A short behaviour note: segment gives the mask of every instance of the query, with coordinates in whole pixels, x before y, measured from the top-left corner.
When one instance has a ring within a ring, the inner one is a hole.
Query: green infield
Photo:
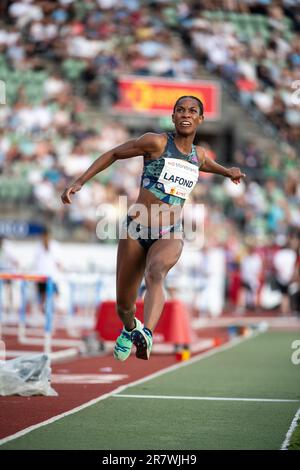
[[[178,450],[227,449],[280,449],[285,443],[288,448],[299,448],[299,430],[295,430],[291,439],[287,439],[287,434],[292,431],[291,425],[300,406],[300,365],[294,365],[291,360],[293,340],[299,339],[299,332],[267,332],[230,345],[174,367],[119,391],[97,403],[23,435],[3,444],[2,449],[98,449],[111,450],[118,449],[135,450],[174,449]]]

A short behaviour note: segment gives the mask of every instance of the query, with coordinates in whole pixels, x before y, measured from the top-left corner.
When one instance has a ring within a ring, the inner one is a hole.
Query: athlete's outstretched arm
[[[202,164],[200,168],[200,171],[217,174],[221,175],[225,177],[228,177],[236,184],[240,183],[241,178],[245,178],[246,176],[239,168],[235,167],[227,168],[217,163],[206,155],[203,149],[199,150],[198,146],[198,154],[201,154],[201,158]]]
[[[63,203],[71,203],[71,198],[70,196],[80,190],[85,183],[98,173],[104,170],[115,162],[116,160],[130,158],[147,154],[157,151],[159,147],[161,138],[159,134],[147,133],[138,138],[132,139],[106,152],[96,159],[88,169],[74,182],[65,189],[61,197]]]

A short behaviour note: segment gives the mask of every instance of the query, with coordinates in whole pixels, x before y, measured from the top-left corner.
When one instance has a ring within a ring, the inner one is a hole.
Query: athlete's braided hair
[[[179,97],[176,102],[173,109],[173,113],[174,113],[177,105],[180,100],[185,99],[187,98],[196,100],[198,103],[199,108],[199,112],[200,116],[202,116],[204,111],[203,103],[202,102],[198,97],[190,95],[185,95],[180,97]]]

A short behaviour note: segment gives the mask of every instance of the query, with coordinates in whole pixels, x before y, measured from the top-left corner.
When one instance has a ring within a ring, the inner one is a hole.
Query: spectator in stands
[[[274,268],[275,272],[275,277],[277,285],[282,295],[281,308],[281,313],[283,316],[287,316],[291,314],[291,310],[290,295],[289,289],[292,281],[295,274],[297,259],[297,253],[293,246],[294,244],[292,240],[290,240],[281,248],[275,253],[273,263]]]
[[[48,228],[45,228],[42,233],[41,238],[36,249],[34,257],[32,261],[32,267],[35,274],[47,277],[51,277],[54,283],[54,292],[58,295],[58,283],[60,279],[60,274],[62,270],[62,258],[59,243],[52,239]],[[46,281],[39,281],[37,285],[39,297],[42,305],[44,305],[46,297]]]
[[[0,233],[0,272],[9,273],[15,273],[19,266],[19,261],[16,256],[8,240],[6,240]],[[3,302],[2,298],[2,308],[4,305],[4,311],[7,307],[8,314],[13,308],[13,286],[11,280],[4,280],[3,283],[6,289],[7,295],[7,303]],[[3,295],[3,292],[0,294]]]
[[[258,307],[259,303],[258,295],[262,279],[263,265],[260,255],[256,251],[256,247],[254,243],[249,242],[245,247],[245,252],[240,262],[241,280],[241,285],[236,313],[243,314],[246,310],[248,308],[254,309]]]
[[[0,272],[15,272],[19,265],[19,262],[9,242],[0,234]]]
[[[193,2],[188,0],[177,3],[167,0],[157,3],[146,2],[142,5],[135,0],[100,0],[78,1],[10,0],[0,3],[0,76],[6,83],[6,105],[0,105],[0,202],[5,210],[26,209],[36,217],[50,218],[56,224],[63,222],[73,239],[96,240],[96,207],[102,203],[111,203],[111,215],[117,211],[116,203],[118,194],[128,194],[131,201],[135,199],[140,167],[134,160],[127,166],[116,166],[86,187],[70,211],[64,211],[56,197],[67,184],[80,173],[81,163],[91,161],[100,153],[134,136],[126,123],[116,122],[104,112],[99,123],[86,123],[91,103],[105,110],[117,97],[116,79],[122,74],[169,76],[176,78],[199,78],[199,61],[222,76],[256,116],[269,118],[274,133],[296,147],[300,141],[299,108],[293,101],[293,83],[300,79],[299,10],[296,0],[285,0],[282,5],[267,0],[242,2],[235,0]],[[206,174],[195,188],[192,200],[207,206],[206,220],[218,231],[227,226],[226,240],[235,232],[234,239],[242,241],[245,233],[256,234],[268,244],[273,236],[286,233],[291,226],[300,228],[300,185],[297,152],[291,145],[279,145],[277,150],[261,150],[258,135],[254,146],[243,143],[233,157],[248,177],[239,195],[225,186],[213,184],[213,175]],[[209,157],[214,158],[214,148],[203,142]]]

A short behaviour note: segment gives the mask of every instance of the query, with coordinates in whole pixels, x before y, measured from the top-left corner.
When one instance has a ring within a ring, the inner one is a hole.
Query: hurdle
[[[69,340],[65,339],[52,339],[53,329],[54,305],[54,283],[52,278],[50,277],[40,275],[28,274],[0,273],[0,339],[3,332],[3,301],[2,297],[3,291],[3,285],[5,281],[20,281],[21,301],[19,312],[19,319],[17,333],[18,342],[22,344],[40,345],[43,346],[43,351],[52,359],[60,359],[77,355],[79,351],[83,349],[82,341]],[[26,320],[27,296],[27,292],[28,282],[46,282],[45,313],[45,321],[44,325],[43,338],[30,338],[26,336]],[[52,346],[73,346],[68,349],[52,352]]]
[[[88,326],[93,329],[95,320],[94,316],[101,301],[103,282],[98,274],[86,273],[72,273],[65,276],[68,283],[69,301],[66,323],[67,323],[67,330],[71,335],[73,326],[76,322],[75,314],[77,309],[83,308],[84,303],[88,314],[88,310],[93,312],[92,324]],[[87,315],[85,315],[85,320],[87,320]]]

